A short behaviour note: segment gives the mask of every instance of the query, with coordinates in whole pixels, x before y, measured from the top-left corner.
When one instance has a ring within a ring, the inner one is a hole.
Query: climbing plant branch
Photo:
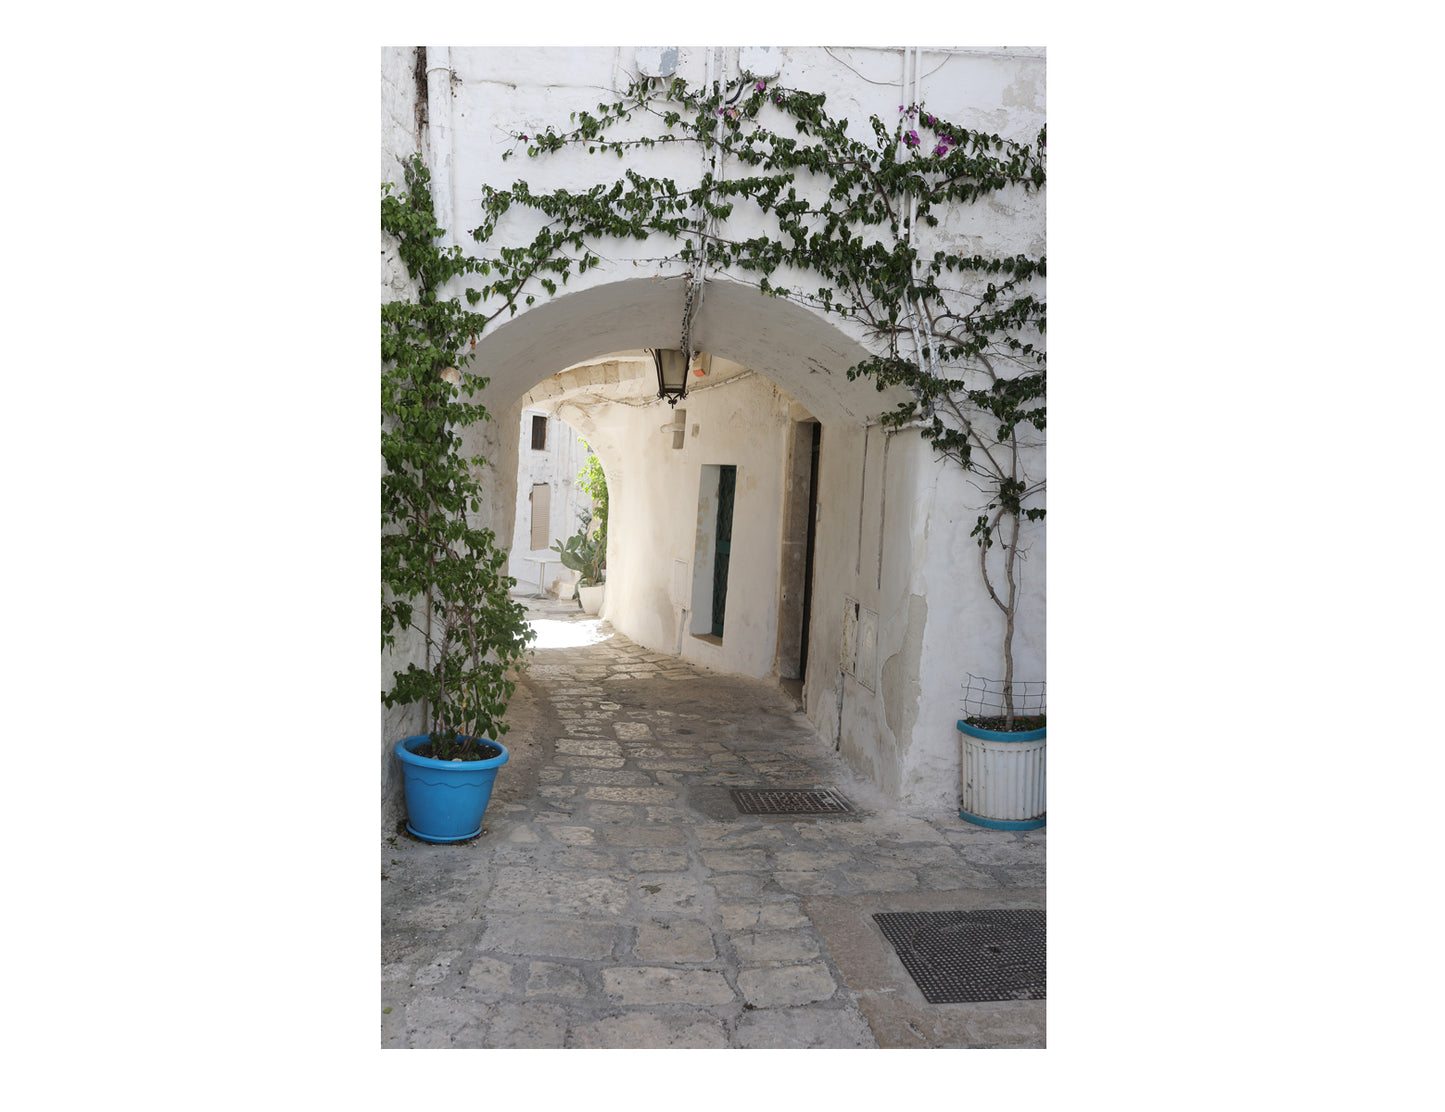
[[[933,230],[982,200],[997,197],[1021,206],[1040,196],[1046,183],[1046,132],[1021,144],[932,114],[922,105],[900,105],[897,121],[867,120],[871,141],[857,139],[846,120],[829,115],[823,96],[749,78],[693,90],[684,80],[639,80],[615,100],[571,115],[567,125],[515,136],[519,145],[503,155],[538,159],[573,149],[626,161],[619,175],[582,190],[533,190],[525,180],[482,190],[480,226],[472,232],[483,253],[475,261],[492,314],[513,313],[601,262],[601,246],[609,240],[649,241],[686,268],[728,272],[773,297],[784,297],[860,323],[871,354],[846,372],[912,395],[880,419],[893,431],[915,428],[934,448],[980,481],[987,500],[974,527],[986,592],[1005,618],[1002,650],[1008,718],[1012,718],[1013,642],[1018,604],[1018,564],[1026,553],[1023,524],[1044,518],[1042,463],[1031,476],[1024,464],[1040,458],[1046,424],[1046,257],[952,251],[943,232],[931,252],[922,245]],[[707,162],[695,186],[643,172],[638,152],[680,142],[720,154],[735,171],[724,181]],[[544,226],[524,245],[509,244],[498,228],[514,206],[542,215]]]
[[[427,646],[426,668],[410,662],[381,697],[387,706],[422,704],[435,757],[474,759],[482,754],[474,739],[498,739],[508,730],[502,715],[515,686],[509,672],[525,653],[532,634],[522,606],[507,593],[516,582],[505,575],[506,555],[491,530],[472,526],[466,514],[481,511],[481,488],[475,474],[487,461],[464,453],[461,439],[467,427],[491,417],[484,406],[468,399],[488,381],[464,372],[477,338],[491,318],[465,308],[443,288],[454,279],[475,273],[479,264],[456,248],[441,249],[426,167],[416,159],[405,168],[406,191],[394,195],[389,183],[382,188],[381,225],[395,238],[399,255],[416,287],[415,297],[383,303],[381,314],[383,476],[381,482],[382,645],[392,648],[402,630],[409,630]]]

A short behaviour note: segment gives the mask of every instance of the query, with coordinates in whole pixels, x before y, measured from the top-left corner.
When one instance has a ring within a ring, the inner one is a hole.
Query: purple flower
[[[521,141],[525,142],[529,142],[529,136],[525,134],[521,134]]]
[[[910,130],[905,137],[905,143],[911,148],[916,147],[921,143],[916,130]]]
[[[757,92],[762,92],[766,90],[766,85],[765,81],[759,80],[756,84],[755,88]]]

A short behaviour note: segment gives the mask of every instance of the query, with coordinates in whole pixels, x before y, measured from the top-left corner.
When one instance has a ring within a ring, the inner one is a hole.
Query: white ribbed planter
[[[598,584],[591,586],[582,586],[578,588],[579,601],[584,612],[594,615],[599,613],[603,600],[605,588],[603,584]]]
[[[993,829],[1022,830],[1044,827],[1046,817],[1046,729],[1013,733],[980,729],[961,721],[956,724],[961,735],[961,819]]]

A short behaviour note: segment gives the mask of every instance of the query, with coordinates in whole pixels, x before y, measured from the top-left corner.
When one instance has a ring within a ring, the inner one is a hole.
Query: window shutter
[[[534,551],[547,549],[550,544],[549,535],[550,523],[550,499],[551,487],[547,484],[537,484],[532,486],[531,499],[531,547]]]

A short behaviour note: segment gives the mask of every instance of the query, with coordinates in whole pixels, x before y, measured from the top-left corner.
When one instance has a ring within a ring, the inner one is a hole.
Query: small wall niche
[[[843,621],[842,669],[870,692],[875,690],[877,665],[877,612],[861,606],[853,597],[845,597]]]

